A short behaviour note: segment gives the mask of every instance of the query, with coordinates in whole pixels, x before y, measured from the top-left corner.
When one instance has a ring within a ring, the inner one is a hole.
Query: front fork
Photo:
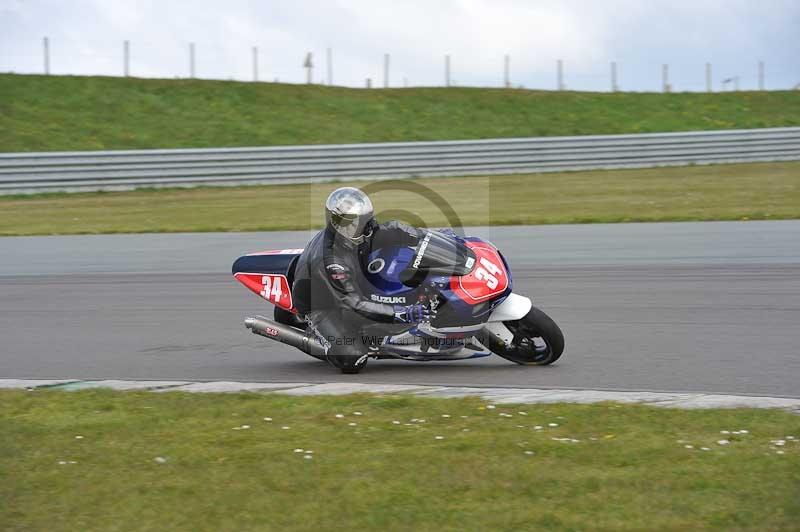
[[[488,322],[476,337],[482,344],[492,352],[496,354],[500,354],[504,353],[512,347],[514,340],[514,333],[502,322]]]

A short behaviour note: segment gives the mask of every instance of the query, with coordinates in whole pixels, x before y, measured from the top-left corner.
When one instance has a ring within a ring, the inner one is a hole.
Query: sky
[[[0,72],[44,73],[43,37],[49,38],[51,74],[123,75],[123,41],[130,41],[130,75],[142,77],[190,77],[189,43],[195,43],[195,77],[254,81],[253,46],[258,48],[258,81],[306,82],[305,56],[311,52],[314,83],[328,83],[327,49],[331,49],[332,84],[364,88],[368,77],[375,88],[384,85],[384,54],[389,54],[389,86],[442,86],[445,82],[445,56],[450,55],[450,79],[453,86],[504,86],[504,57],[508,54],[511,86],[554,90],[557,86],[557,60],[562,60],[566,89],[608,91],[611,87],[611,62],[616,62],[618,88],[631,91],[661,91],[663,64],[669,64],[669,81],[674,91],[705,91],[706,63],[711,63],[713,90],[732,89],[735,82],[722,83],[737,76],[741,90],[758,88],[758,63],[763,60],[766,89],[787,89],[800,85],[800,0],[261,0],[0,0]]]

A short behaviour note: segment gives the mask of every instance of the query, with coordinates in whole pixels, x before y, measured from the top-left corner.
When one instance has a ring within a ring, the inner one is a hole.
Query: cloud
[[[131,73],[148,77],[186,77],[189,71],[189,43],[195,42],[197,77],[248,80],[252,78],[252,46],[258,46],[260,79],[302,82],[306,79],[302,64],[306,52],[314,52],[316,82],[326,79],[325,49],[332,47],[334,82],[342,85],[363,86],[367,77],[380,86],[384,53],[391,54],[391,84],[442,85],[445,53],[451,56],[453,80],[462,85],[499,86],[503,81],[503,55],[510,54],[512,82],[530,87],[555,88],[555,60],[564,59],[568,87],[587,90],[608,90],[610,61],[618,62],[622,88],[633,90],[659,90],[662,63],[670,63],[671,80],[676,89],[703,90],[705,62],[714,63],[715,77],[740,75],[743,87],[755,85],[758,60],[766,61],[769,86],[791,87],[800,81],[800,3],[793,0],[648,0],[585,0],[403,0],[298,0],[291,2],[244,0],[215,1],[97,0],[4,0],[0,7],[0,71],[42,72],[42,36],[50,37],[52,72],[61,73],[120,75],[122,71],[122,40],[131,41]]]

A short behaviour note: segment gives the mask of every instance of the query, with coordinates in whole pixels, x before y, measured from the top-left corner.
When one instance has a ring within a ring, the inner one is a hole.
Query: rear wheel
[[[528,314],[520,320],[502,322],[514,336],[512,342],[508,345],[492,335],[486,334],[487,345],[495,354],[518,364],[527,365],[548,365],[559,359],[564,350],[564,339],[563,334],[557,324],[545,313],[536,307],[532,307]]]
[[[274,318],[276,322],[294,327],[303,330],[307,329],[307,325],[305,321],[300,319],[296,314],[275,305],[274,312]]]
[[[331,354],[328,358],[328,362],[334,366],[340,369],[341,373],[346,374],[358,374],[366,365],[368,361],[368,354],[358,356],[350,355],[341,355]]]
[[[368,360],[367,356],[362,356],[356,362],[349,361],[344,365],[340,369],[342,374],[358,374],[366,365]]]
[[[300,332],[304,331],[308,332],[308,325],[305,321],[300,319],[297,315],[280,307],[276,306],[274,310],[274,320],[279,323],[298,329]],[[325,362],[328,360],[325,356],[320,356],[304,351],[301,348],[301,351],[318,360]]]

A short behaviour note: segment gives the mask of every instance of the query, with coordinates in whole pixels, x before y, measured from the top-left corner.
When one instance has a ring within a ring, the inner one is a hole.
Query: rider
[[[372,250],[388,246],[416,246],[422,231],[398,221],[379,224],[374,220],[374,209],[368,196],[357,188],[343,187],[331,192],[325,203],[326,227],[311,240],[299,258],[295,272],[292,294],[297,310],[305,319],[319,340],[326,348],[326,357],[331,364],[341,369],[343,373],[358,373],[366,364],[370,345],[368,339],[361,334],[363,326],[369,323],[410,324],[428,321],[433,318],[433,311],[424,304],[396,305],[380,302],[378,297],[370,298],[362,289],[359,279],[363,276],[367,259]]]

